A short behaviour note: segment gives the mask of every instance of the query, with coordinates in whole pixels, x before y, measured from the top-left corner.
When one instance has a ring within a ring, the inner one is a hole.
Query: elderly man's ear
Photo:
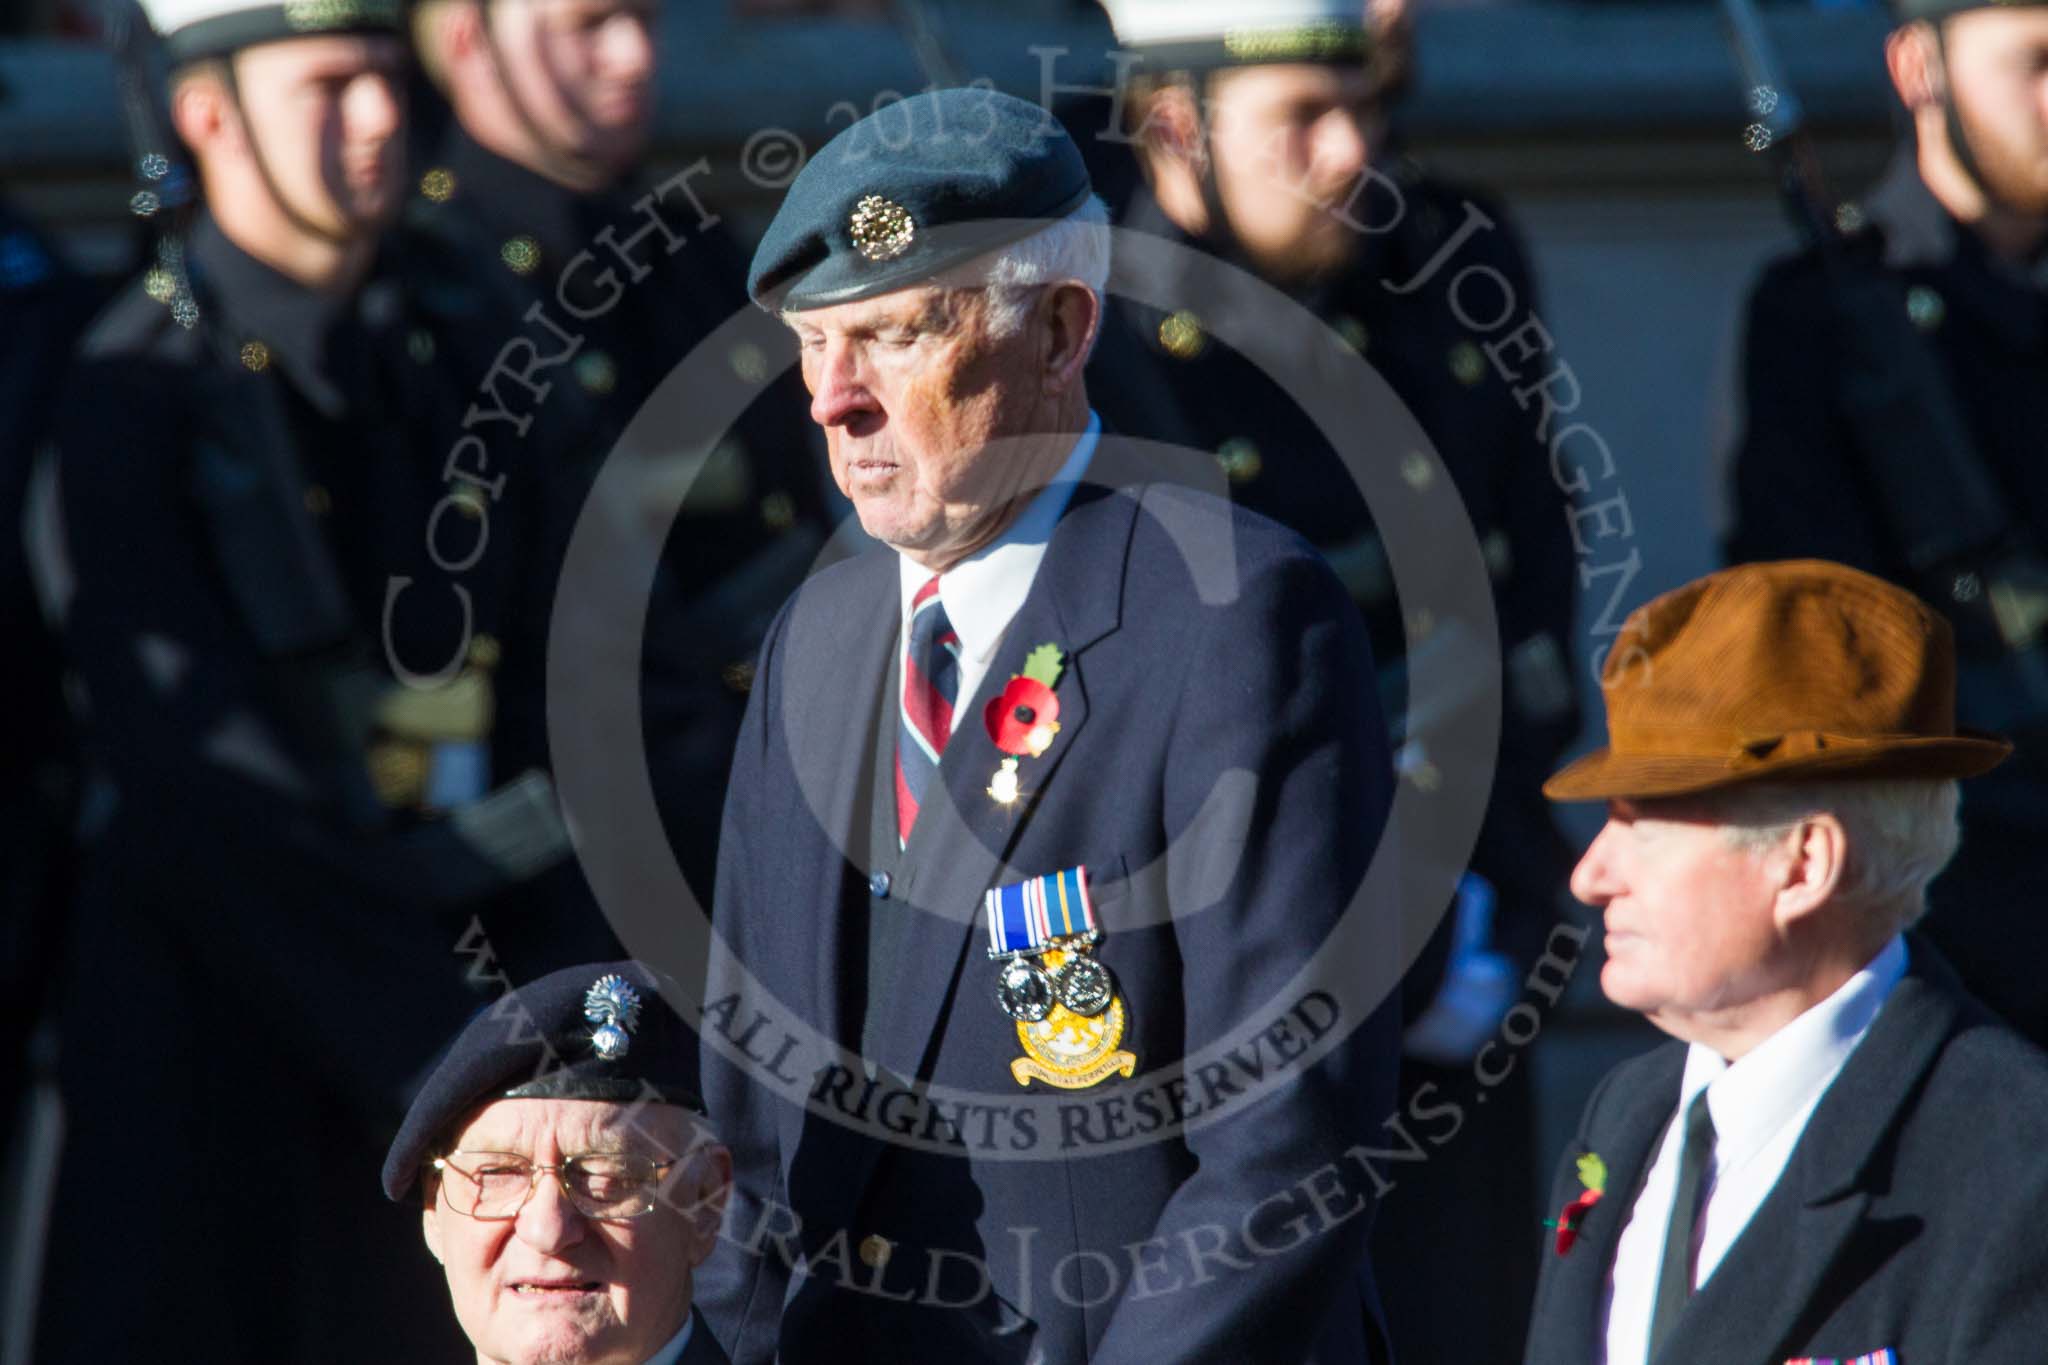
[[[1044,342],[1039,361],[1045,395],[1055,397],[1065,394],[1079,384],[1102,320],[1102,299],[1079,282],[1066,281],[1045,290],[1038,304],[1044,324],[1038,331]]]
[[[1781,933],[1811,926],[1813,914],[1835,897],[1842,884],[1848,849],[1847,835],[1841,822],[1832,814],[1820,813],[1805,817],[1786,837],[1785,842],[1774,851],[1772,867],[1778,879],[1774,907],[1774,920]]]
[[[445,1263],[438,1218],[438,1199],[430,1198],[424,1204],[422,1211],[422,1224],[423,1238],[430,1253],[437,1263]]]

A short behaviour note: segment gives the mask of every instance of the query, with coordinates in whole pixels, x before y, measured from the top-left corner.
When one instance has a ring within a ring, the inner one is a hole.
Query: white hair
[[[1100,197],[1093,194],[1067,217],[947,275],[946,282],[962,287],[979,287],[987,290],[987,325],[990,336],[1004,340],[1019,334],[1029,317],[1029,292],[1042,285],[1071,280],[1081,283],[1101,300],[1105,294],[1110,266],[1109,209]]]
[[[1883,921],[1872,926],[1888,935],[1912,926],[1926,911],[1926,888],[1951,860],[1959,844],[1959,786],[1953,779],[1878,779],[1762,784],[1734,788],[1711,796],[1710,804],[1731,845],[1758,852],[1784,839],[1803,819],[1825,812],[1838,818],[1848,838],[1848,853],[1837,897],[1863,906]]]

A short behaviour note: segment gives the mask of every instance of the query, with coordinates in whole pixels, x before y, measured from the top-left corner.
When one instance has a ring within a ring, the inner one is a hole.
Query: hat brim
[[[2000,737],[1964,730],[1954,737],[1902,737],[1873,745],[1755,761],[1736,762],[1713,756],[1618,754],[1604,746],[1566,765],[1543,784],[1543,795],[1556,802],[1684,796],[1758,782],[1836,778],[1957,779],[1984,774],[2011,754],[2013,745]]]

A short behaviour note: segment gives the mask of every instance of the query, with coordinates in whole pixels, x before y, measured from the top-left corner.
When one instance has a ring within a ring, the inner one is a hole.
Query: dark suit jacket
[[[1045,641],[1066,651],[1057,741],[1021,770],[1028,797],[1006,811],[984,793],[1001,757],[981,722],[981,699],[962,701],[938,777],[884,900],[872,896],[867,862],[876,767],[893,745],[894,707],[880,705],[900,620],[897,555],[871,553],[818,574],[788,604],[765,642],[727,806],[714,925],[733,955],[714,954],[707,1020],[706,1099],[737,1164],[729,1240],[699,1274],[699,1301],[740,1363],[829,1359],[1245,1362],[1364,1358],[1371,1323],[1359,1297],[1371,1187],[1343,1157],[1391,1111],[1396,1040],[1388,1011],[1343,1004],[1329,1034],[1350,1033],[1318,1059],[1299,1050],[1329,1011],[1295,976],[1336,927],[1392,920],[1392,905],[1344,917],[1377,842],[1392,782],[1357,616],[1329,571],[1292,533],[1216,499],[1146,481],[1106,440],[1083,486],[1072,500],[980,691],[987,698]],[[1128,1004],[1137,1075],[1055,1095],[1012,1078],[1018,1031],[996,1005],[979,906],[987,886],[1085,865],[1107,937],[1099,952]],[[851,1055],[817,1070],[801,1107],[764,1086],[778,1027],[752,1024],[764,1003],[856,1050],[867,1018],[875,1078]],[[866,963],[869,914],[908,916],[897,960]],[[1391,947],[1341,938],[1335,976],[1367,981]],[[1276,1025],[1228,1054],[1179,1071],[1182,1058],[1248,1026]],[[919,1152],[840,1122],[850,1112],[943,1147]],[[918,1108],[901,1077],[969,1097]],[[895,1248],[880,1272],[856,1252],[877,1235]],[[722,1036],[768,1065],[739,1068],[717,1046]],[[1317,1213],[1298,1184],[1323,1181],[1332,1217]],[[1211,1120],[1172,1132],[1174,1109]]]
[[[690,1338],[676,1365],[730,1365],[729,1358],[712,1332],[702,1313],[698,1311]]]
[[[1891,1347],[1902,1365],[1966,1362],[2035,1365],[2048,1357],[2048,1142],[2048,1060],[1975,1004],[1924,940],[1912,938],[1906,975],[1815,1111],[1783,1175],[1711,1277],[1699,1288],[1655,1365],[1775,1365],[1793,1357],[1850,1358]],[[1581,1365],[1594,1358],[1599,1312],[1616,1245],[1656,1143],[1676,1107],[1686,1048],[1675,1042],[1617,1068],[1599,1086],[1558,1172],[1550,1208],[1557,1211],[1580,1192],[1575,1160],[1591,1150],[1608,1164],[1608,1195],[1586,1214],[1576,1246],[1559,1256],[1546,1235],[1543,1270],[1525,1359],[1528,1365]]]

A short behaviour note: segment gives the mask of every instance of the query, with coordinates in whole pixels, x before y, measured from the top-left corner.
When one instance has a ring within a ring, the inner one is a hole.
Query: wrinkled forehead
[[[1689,794],[1676,796],[1613,798],[1608,801],[1609,815],[1624,822],[1653,821],[1662,824],[1720,827],[1724,824],[1722,808],[1707,794]]]
[[[801,335],[807,332],[854,335],[898,327],[910,327],[925,331],[950,329],[963,315],[971,290],[938,282],[922,282],[886,293],[832,306],[784,312],[784,320]]]
[[[447,1147],[454,1150],[497,1151],[525,1154],[636,1150],[648,1152],[677,1151],[686,1135],[687,1115],[677,1106],[661,1103],[631,1104],[593,1100],[541,1099],[500,1099],[481,1106],[455,1131]]]

